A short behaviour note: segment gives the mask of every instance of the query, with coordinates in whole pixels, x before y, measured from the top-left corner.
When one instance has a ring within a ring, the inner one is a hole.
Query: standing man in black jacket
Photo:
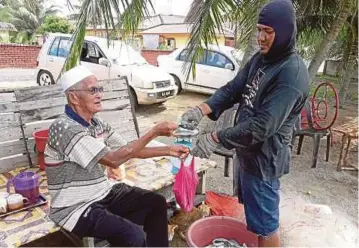
[[[228,149],[236,149],[235,166],[239,166],[238,185],[238,199],[244,204],[247,224],[247,229],[258,235],[259,247],[280,246],[279,229],[279,199],[280,177],[289,172],[289,166],[291,155],[290,145],[294,126],[296,122],[308,96],[309,86],[308,71],[302,59],[295,49],[296,25],[295,11],[290,0],[274,0],[261,9],[257,26],[258,32],[257,39],[260,49],[237,75],[234,79],[216,91],[210,99],[183,114],[181,120],[182,126],[196,127],[205,114],[213,120],[217,120],[221,114],[235,104],[240,103],[236,116],[234,127],[206,134],[199,136],[192,151],[193,155],[208,158],[216,147],[221,145]]]

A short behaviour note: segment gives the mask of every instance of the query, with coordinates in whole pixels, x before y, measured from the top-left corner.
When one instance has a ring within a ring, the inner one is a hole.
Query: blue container
[[[176,174],[177,174],[179,170],[181,165],[181,161],[180,159],[175,157],[171,157],[170,160],[172,167],[171,173],[175,175]],[[183,145],[187,147],[191,150],[192,148],[192,139],[188,138],[177,138],[175,142],[174,141],[174,145]],[[192,157],[191,153],[186,159],[184,162],[185,166],[189,166],[191,162],[192,158]]]

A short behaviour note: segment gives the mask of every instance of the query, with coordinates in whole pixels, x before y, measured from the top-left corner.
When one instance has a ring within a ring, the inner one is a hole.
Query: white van
[[[103,38],[86,36],[80,56],[80,63],[88,68],[94,73],[98,80],[116,78],[119,76],[127,76],[131,90],[130,95],[134,100],[135,104],[150,104],[164,102],[176,96],[178,88],[175,84],[174,79],[165,71],[155,66],[148,64],[144,58],[130,46],[120,41],[110,41],[110,46],[108,46],[108,40]],[[37,59],[38,67],[37,82],[40,86],[54,84],[62,68],[69,50],[71,34],[54,33],[49,35],[39,54]]]

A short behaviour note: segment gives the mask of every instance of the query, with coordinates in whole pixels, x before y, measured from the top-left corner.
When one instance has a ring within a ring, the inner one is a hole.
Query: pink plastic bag
[[[190,166],[186,167],[183,161],[181,163],[181,167],[179,171],[176,175],[173,190],[177,202],[184,211],[188,213],[193,209],[194,201],[197,185],[199,181],[197,173],[195,172],[194,163],[194,158],[193,156]]]

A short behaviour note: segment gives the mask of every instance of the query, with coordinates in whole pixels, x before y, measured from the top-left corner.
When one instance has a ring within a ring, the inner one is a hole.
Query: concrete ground
[[[325,140],[322,141],[317,168],[311,169],[312,150],[310,138],[306,138],[303,146],[301,155],[297,155],[293,152],[290,174],[282,177],[281,182],[281,202],[280,206],[281,236],[283,246],[325,246],[335,247],[339,246],[354,247],[358,244],[358,172],[336,172],[336,166],[339,154],[339,143],[334,144],[331,150],[330,162],[325,162]],[[136,114],[139,122],[141,134],[160,120],[168,120],[177,121],[181,114],[188,109],[204,101],[209,96],[185,92],[173,99],[161,105],[144,106],[140,107]],[[217,168],[210,171],[207,180],[207,189],[226,194],[232,194],[232,176],[228,178],[223,176],[224,166],[224,159],[216,155],[212,155],[211,159],[215,160],[218,164]],[[341,112],[341,118],[338,123],[345,121],[345,117],[357,114],[357,106],[348,106],[346,110]],[[350,153],[353,163],[357,165],[357,151]],[[310,204],[323,204],[330,207],[332,213],[324,206],[317,207]],[[165,143],[171,143],[174,139],[166,138],[160,140]],[[202,127],[211,120],[206,118],[201,124]],[[296,151],[296,147],[292,150]]]
[[[37,69],[31,69],[9,68],[2,68],[4,69],[0,69],[0,89],[18,87],[27,87],[34,86],[38,85],[36,83]]]
[[[358,241],[358,172],[336,172],[338,157],[339,143],[334,144],[329,162],[325,162],[324,158],[325,152],[325,142],[322,142],[318,164],[316,169],[310,168],[312,155],[311,142],[308,137],[303,144],[303,150],[301,155],[293,155],[290,174],[285,176],[281,180],[281,202],[280,206],[281,237],[283,246],[306,246],[357,247]],[[200,103],[209,96],[184,92],[168,102],[159,105],[141,106],[136,113],[140,127],[141,133],[143,133],[157,122],[163,120],[177,121],[181,114],[187,109]],[[232,194],[232,177],[227,178],[223,177],[224,159],[214,154],[211,158],[218,163],[218,167],[209,171],[209,175],[207,179],[207,189],[226,194]],[[10,70],[0,69],[0,88],[17,87],[36,85],[34,69],[17,73]],[[34,242],[26,246],[68,246],[72,245],[58,232],[38,242]],[[346,110],[342,111],[338,123],[346,122],[346,117],[357,114],[357,106],[348,106]],[[356,150],[350,154],[354,164],[358,164]],[[169,144],[173,142],[173,138],[161,138],[160,141]],[[324,207],[316,208],[309,204],[323,204],[331,208]],[[19,80],[12,80],[17,74],[21,75]],[[210,120],[206,119],[201,124],[201,128]]]

